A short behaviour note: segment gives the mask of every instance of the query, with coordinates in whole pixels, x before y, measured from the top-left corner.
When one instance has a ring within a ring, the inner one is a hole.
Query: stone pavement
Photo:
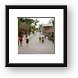
[[[23,38],[23,42],[22,47],[20,46],[18,46],[18,53],[21,54],[54,54],[55,53],[54,50],[54,43],[46,38],[45,40],[44,38],[44,43],[39,42],[39,37],[40,33],[38,31],[35,35],[31,34],[30,36],[30,40],[28,46],[26,43],[25,38]]]

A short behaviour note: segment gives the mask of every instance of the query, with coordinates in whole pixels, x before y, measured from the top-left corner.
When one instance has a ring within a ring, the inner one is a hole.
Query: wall
[[[78,78],[78,2],[77,2],[78,0],[32,0],[34,1],[30,0],[0,0],[0,78],[22,78],[20,77],[25,78],[23,77],[28,78],[75,78],[73,77]],[[68,28],[67,26],[68,30],[68,67],[66,68],[58,68],[60,67],[54,68],[55,67],[49,68],[23,68],[25,67],[21,68],[5,68],[5,5],[25,5],[27,4],[31,4],[29,5],[33,4],[38,5],[36,4],[41,4],[56,5],[67,5],[68,7],[68,14],[67,12],[68,16],[67,18],[68,20],[67,19],[68,24]]]

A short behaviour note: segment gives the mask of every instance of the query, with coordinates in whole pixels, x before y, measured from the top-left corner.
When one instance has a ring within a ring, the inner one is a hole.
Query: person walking
[[[39,36],[39,43],[41,40],[41,36]]]
[[[20,46],[22,46],[22,42],[23,40],[21,35],[19,38]]]
[[[27,35],[26,40],[27,46],[29,42],[29,35],[28,37]]]
[[[45,37],[46,39],[46,34]]]
[[[42,36],[42,43],[44,43],[44,36]]]
[[[25,38],[26,44],[27,42],[27,35],[26,33]]]

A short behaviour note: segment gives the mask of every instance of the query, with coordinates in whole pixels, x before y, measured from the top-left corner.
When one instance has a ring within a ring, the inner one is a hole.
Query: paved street
[[[28,46],[26,43],[25,38],[23,38],[23,42],[22,47],[20,46],[18,46],[18,53],[21,54],[54,54],[54,43],[53,42],[48,40],[47,37],[45,40],[44,38],[44,43],[39,42],[39,34],[41,33],[37,32],[35,35],[31,34],[30,36],[30,40]]]

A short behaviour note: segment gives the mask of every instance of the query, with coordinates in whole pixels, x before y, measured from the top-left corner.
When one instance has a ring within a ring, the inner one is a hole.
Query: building
[[[53,24],[42,24],[42,30],[43,34],[47,34],[53,32],[54,32],[54,28]]]
[[[42,27],[42,31],[45,36],[49,36],[47,37],[54,42],[54,28],[53,24],[43,24]]]

